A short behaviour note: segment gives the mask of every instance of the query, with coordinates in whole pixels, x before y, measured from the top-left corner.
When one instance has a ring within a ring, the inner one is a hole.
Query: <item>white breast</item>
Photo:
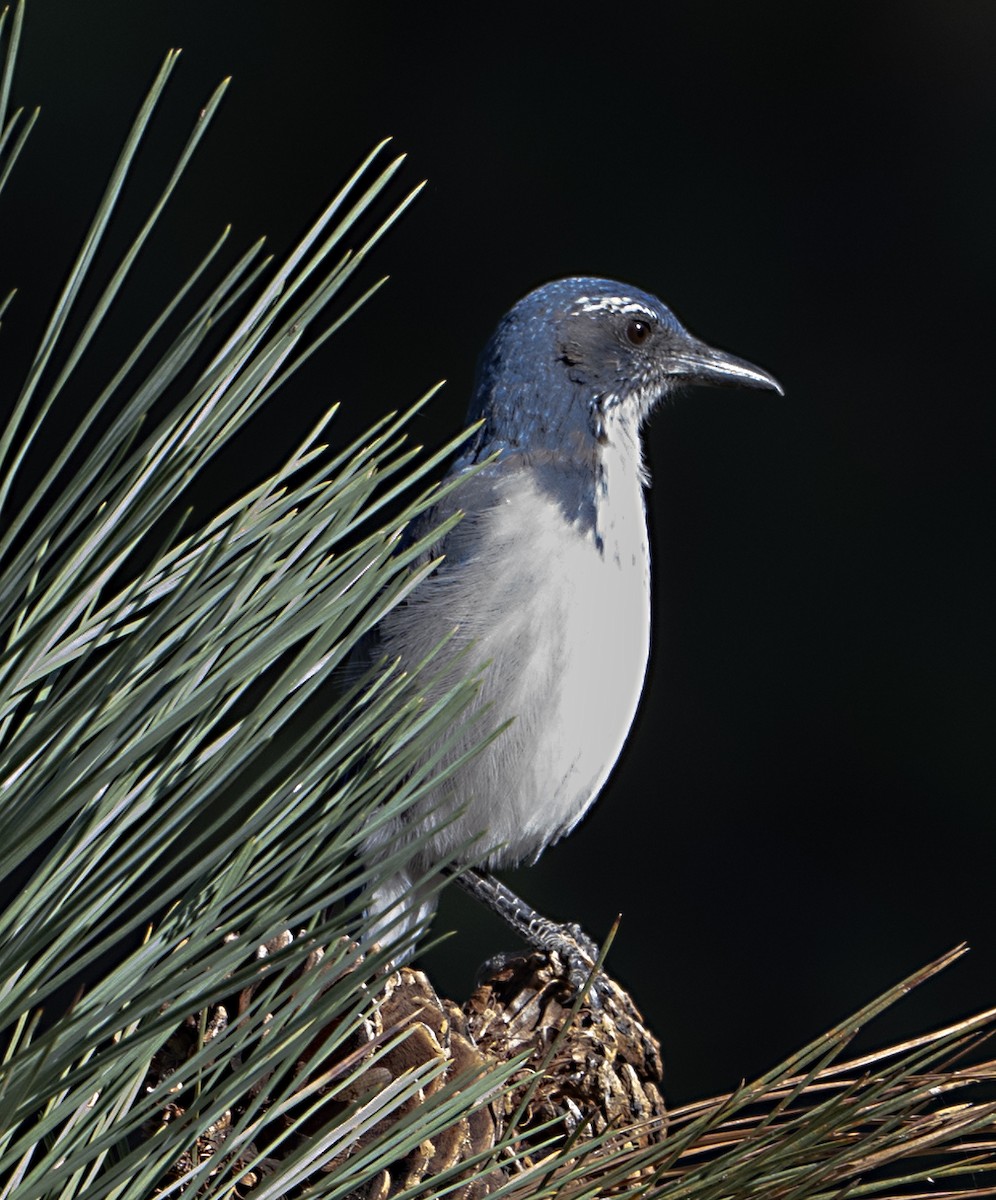
[[[481,559],[472,575],[490,580],[488,596],[465,594],[456,579],[449,581],[450,613],[461,613],[461,640],[472,644],[472,661],[487,665],[480,702],[493,704],[494,724],[511,717],[513,723],[483,754],[463,768],[448,786],[455,802],[469,805],[465,814],[444,836],[448,845],[483,832],[492,867],[532,859],[578,822],[600,790],[617,759],[634,718],[643,684],[649,650],[650,622],[649,558],[639,465],[611,447],[606,449],[603,486],[597,500],[596,528],[580,520],[570,524],[556,496],[541,487],[527,469],[510,475],[498,488],[499,501],[479,525]]]

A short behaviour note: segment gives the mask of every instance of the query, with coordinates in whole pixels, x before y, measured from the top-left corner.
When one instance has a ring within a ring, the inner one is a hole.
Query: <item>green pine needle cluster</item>
[[[359,166],[281,266],[262,258],[260,243],[226,263],[227,231],[116,372],[25,500],[15,505],[28,450],[49,430],[81,358],[122,288],[216,112],[226,85],[209,98],[149,215],[81,322],[78,304],[148,125],[178,58],[169,54],[142,105],[5,425],[0,452],[0,876],[17,884],[0,918],[0,1028],[10,1032],[0,1085],[0,1173],[6,1197],[146,1196],[187,1146],[268,1072],[274,1078],[225,1145],[230,1158],[270,1130],[293,1108],[283,1139],[310,1116],[308,1100],[320,1089],[279,1072],[331,1021],[339,1028],[320,1053],[331,1058],[375,1004],[387,954],[360,959],[353,938],[363,933],[358,891],[367,879],[356,852],[371,818],[385,820],[424,791],[456,714],[473,692],[472,680],[430,708],[414,678],[390,671],[338,693],[329,680],[365,632],[419,580],[411,564],[427,547],[399,545],[400,530],[441,494],[428,483],[455,445],[430,455],[406,444],[404,428],[412,413],[384,418],[359,441],[333,453],[321,443],[331,412],[259,486],[200,525],[178,507],[178,497],[293,373],[367,298],[343,306],[340,292],[414,195],[390,200],[399,159],[379,168],[380,146]],[[172,1096],[142,1087],[151,1057],[183,1017],[255,983],[251,1007],[167,1085],[182,1090],[183,1117],[156,1139],[142,1136]],[[335,1153],[424,1084],[417,1074],[363,1102],[302,1157]],[[3,181],[31,123],[5,114],[24,5],[14,12],[2,85]],[[367,1178],[397,1139],[350,1162],[336,1187],[339,1194]],[[234,1181],[226,1171],[201,1169],[186,1185],[224,1196]],[[252,951],[287,927],[308,934],[263,962]],[[282,988],[316,946],[326,947],[322,970]],[[389,213],[351,250],[359,221],[387,200]],[[286,1188],[309,1164],[286,1159],[269,1188]],[[424,1127],[449,1120],[445,1097]],[[103,422],[107,432],[88,447],[86,431]]]

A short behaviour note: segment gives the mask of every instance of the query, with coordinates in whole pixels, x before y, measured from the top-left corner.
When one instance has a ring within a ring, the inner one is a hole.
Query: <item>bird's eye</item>
[[[645,343],[650,335],[651,331],[651,326],[648,321],[639,319],[631,319],[626,326],[626,336],[630,343],[635,346],[639,346]]]

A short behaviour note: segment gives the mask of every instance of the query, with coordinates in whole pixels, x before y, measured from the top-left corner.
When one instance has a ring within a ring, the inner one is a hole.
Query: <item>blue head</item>
[[[481,357],[468,419],[486,421],[474,449],[542,450],[570,455],[596,455],[598,445],[612,441],[616,433],[634,442],[645,417],[658,402],[682,384],[704,383],[782,390],[772,376],[743,360],[713,349],[691,336],[660,299],[625,284],[599,278],[571,277],[541,286],[516,304],[501,321]]]

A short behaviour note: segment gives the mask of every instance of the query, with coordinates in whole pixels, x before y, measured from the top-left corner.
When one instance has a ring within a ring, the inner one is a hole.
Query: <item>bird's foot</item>
[[[519,951],[500,952],[487,959],[476,971],[474,983],[475,989],[488,984],[494,985],[494,980],[506,972],[521,972],[530,962],[547,964],[547,969],[573,999],[585,991],[585,1004],[596,1013],[602,1011],[614,986],[601,971],[593,975],[594,965],[598,958],[598,947],[579,930],[580,938],[577,944],[574,940],[574,929],[561,936],[552,938],[550,944],[533,950],[530,954]]]
[[[500,916],[531,946],[548,955],[554,954],[565,969],[566,980],[575,995],[583,990],[595,970],[600,954],[599,946],[575,923],[559,924],[539,914],[493,875],[476,868],[468,868],[457,878],[460,885]],[[604,978],[599,971],[589,988],[592,1005],[600,1006],[599,980]],[[486,966],[497,961],[493,958]]]
[[[590,1003],[597,1008],[601,1007],[601,992],[607,985],[604,975],[595,969],[601,954],[600,948],[577,923],[559,924],[538,916],[531,924],[530,939],[535,946],[548,954],[555,954],[564,966],[567,983],[576,996],[587,987]]]
[[[576,942],[571,935],[555,938],[549,947],[549,951],[557,955],[566,969],[566,978],[572,992],[578,996],[587,986],[589,1000],[594,1007],[601,1007],[600,990],[605,986],[605,978],[595,967],[600,952],[593,942],[585,936],[583,942]]]
[[[555,950],[563,957],[571,957],[572,952],[577,952],[587,960],[590,968],[594,966],[602,953],[597,943],[587,935],[580,925],[574,922],[561,924],[549,923],[553,925],[553,935],[554,941],[550,948]]]

